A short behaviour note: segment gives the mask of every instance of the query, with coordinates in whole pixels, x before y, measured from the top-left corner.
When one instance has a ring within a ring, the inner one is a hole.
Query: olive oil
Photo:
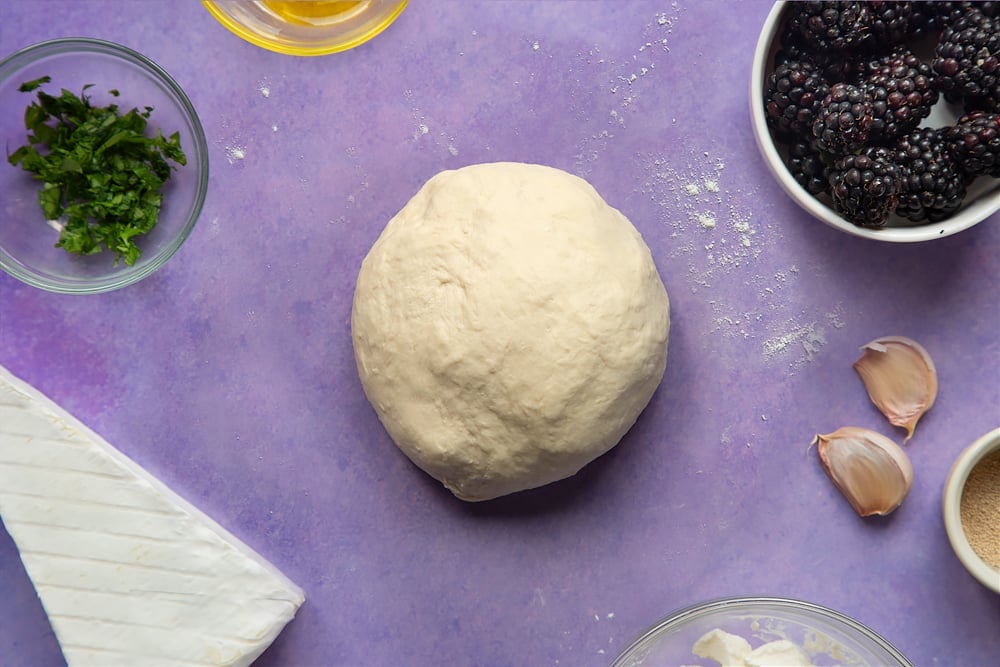
[[[310,26],[322,26],[331,25],[344,20],[360,12],[369,4],[368,0],[262,0],[262,4],[275,14],[288,23]]]

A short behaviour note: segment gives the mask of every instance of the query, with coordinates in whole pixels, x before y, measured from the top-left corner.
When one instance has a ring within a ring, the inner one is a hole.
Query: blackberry
[[[841,83],[831,86],[830,92],[824,100],[813,124],[813,134],[820,150],[837,155],[844,155],[855,152],[864,146],[868,139],[873,118],[873,109],[870,99],[861,88],[845,83]]]
[[[811,194],[815,196],[829,191],[829,170],[825,156],[816,146],[814,140],[800,139],[789,146],[786,165],[795,181]]]
[[[903,186],[896,214],[915,222],[937,222],[948,217],[961,206],[966,193],[966,176],[952,157],[943,130],[931,128],[919,128],[899,139],[895,151],[895,162],[902,171]]]
[[[977,8],[966,10],[955,20],[943,28],[936,46],[932,67],[937,76],[937,87],[949,102],[962,104],[968,110],[1000,111],[1000,19],[991,18]]]
[[[788,24],[790,30],[801,37],[805,45],[815,52],[830,50],[842,51],[859,48],[867,43],[872,38],[871,27],[872,19],[867,2],[811,1],[790,3],[790,13]]]
[[[861,67],[861,87],[871,99],[873,115],[869,141],[873,144],[889,145],[897,138],[917,128],[922,120],[928,116],[938,99],[938,93],[933,84],[934,75],[930,66],[904,47],[898,47],[888,55],[867,61]]]
[[[921,0],[910,3],[911,9],[908,19],[908,38],[918,40],[927,37],[936,37],[945,26],[950,25],[968,11],[974,9],[978,10],[990,17],[1000,16],[1000,2],[992,0],[986,1],[946,1],[934,0],[926,1]]]
[[[868,147],[858,154],[847,155],[836,160],[829,173],[830,192],[836,211],[847,220],[858,226],[878,228],[886,225],[890,216],[899,204],[902,185],[900,170],[895,163],[893,150],[885,147]]]
[[[774,62],[775,68],[788,61],[801,61],[808,62],[814,65],[826,81],[831,84],[841,82],[852,81],[853,72],[852,59],[843,53],[826,49],[817,49],[809,47],[798,32],[791,29],[786,25],[779,40],[780,47],[775,56]]]
[[[940,5],[945,3],[929,1],[925,2],[912,2],[911,12],[908,18],[908,33],[911,38],[917,40],[933,35],[939,31],[942,25]]]
[[[829,92],[829,86],[813,64],[807,62],[789,61],[778,66],[769,78],[765,104],[767,121],[779,137],[786,141],[802,136],[809,136],[818,109]]]
[[[912,15],[914,11],[914,5],[921,4],[917,2],[882,0],[870,0],[867,5],[870,17],[871,42],[879,46],[900,44],[909,35]]]
[[[990,18],[1000,18],[1000,2],[993,0],[989,0],[981,2],[963,2],[961,4],[976,8]]]
[[[1000,114],[992,114],[976,111],[959,118],[957,124],[944,130],[944,135],[953,158],[966,173],[974,175],[983,175],[1000,178]]]
[[[937,1],[915,4],[922,5],[928,8],[928,12],[935,15],[935,23],[939,29],[951,24],[960,18],[968,11],[973,9],[981,12],[987,16],[993,18],[1000,16],[1000,2],[992,1],[967,0],[961,1]]]

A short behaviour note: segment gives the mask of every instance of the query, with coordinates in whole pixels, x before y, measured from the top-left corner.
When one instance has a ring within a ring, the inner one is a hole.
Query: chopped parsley
[[[37,99],[26,108],[24,119],[28,143],[6,156],[9,163],[31,173],[44,184],[37,198],[47,219],[56,222],[61,229],[56,245],[73,254],[92,255],[106,249],[115,253],[115,266],[121,260],[131,267],[142,254],[134,239],[148,232],[156,225],[163,199],[162,188],[174,168],[169,162],[185,166],[186,160],[177,132],[165,138],[158,129],[155,136],[145,136],[152,106],[121,113],[116,104],[93,106],[86,92],[93,84],[85,85],[79,96],[63,88],[57,97],[38,89],[52,79],[47,76],[21,84],[20,92],[37,92]],[[118,97],[118,90],[110,90],[110,95]]]

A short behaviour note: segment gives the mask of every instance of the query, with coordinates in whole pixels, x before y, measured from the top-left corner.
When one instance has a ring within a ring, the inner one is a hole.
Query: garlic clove
[[[819,456],[826,473],[860,516],[887,515],[899,506],[911,488],[913,476],[912,465],[905,451],[888,437],[865,428],[843,427],[832,433],[815,437],[813,444],[817,444]]]
[[[912,437],[918,420],[930,409],[936,398],[938,386],[936,368],[930,356],[923,347],[911,339],[900,336],[889,336],[874,340],[862,347],[863,355],[852,365],[860,376],[872,401],[894,426],[905,428],[907,433],[904,443]]]

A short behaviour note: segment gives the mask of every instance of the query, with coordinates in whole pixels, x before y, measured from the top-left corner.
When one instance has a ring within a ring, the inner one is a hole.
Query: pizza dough
[[[417,465],[465,501],[486,500],[569,477],[618,443],[646,406],[664,374],[669,330],[669,302],[648,248],[634,226],[582,179],[555,168],[521,163],[489,163],[442,172],[432,177],[387,225],[362,263],[355,291],[351,324],[356,363],[366,395],[395,444]]]

